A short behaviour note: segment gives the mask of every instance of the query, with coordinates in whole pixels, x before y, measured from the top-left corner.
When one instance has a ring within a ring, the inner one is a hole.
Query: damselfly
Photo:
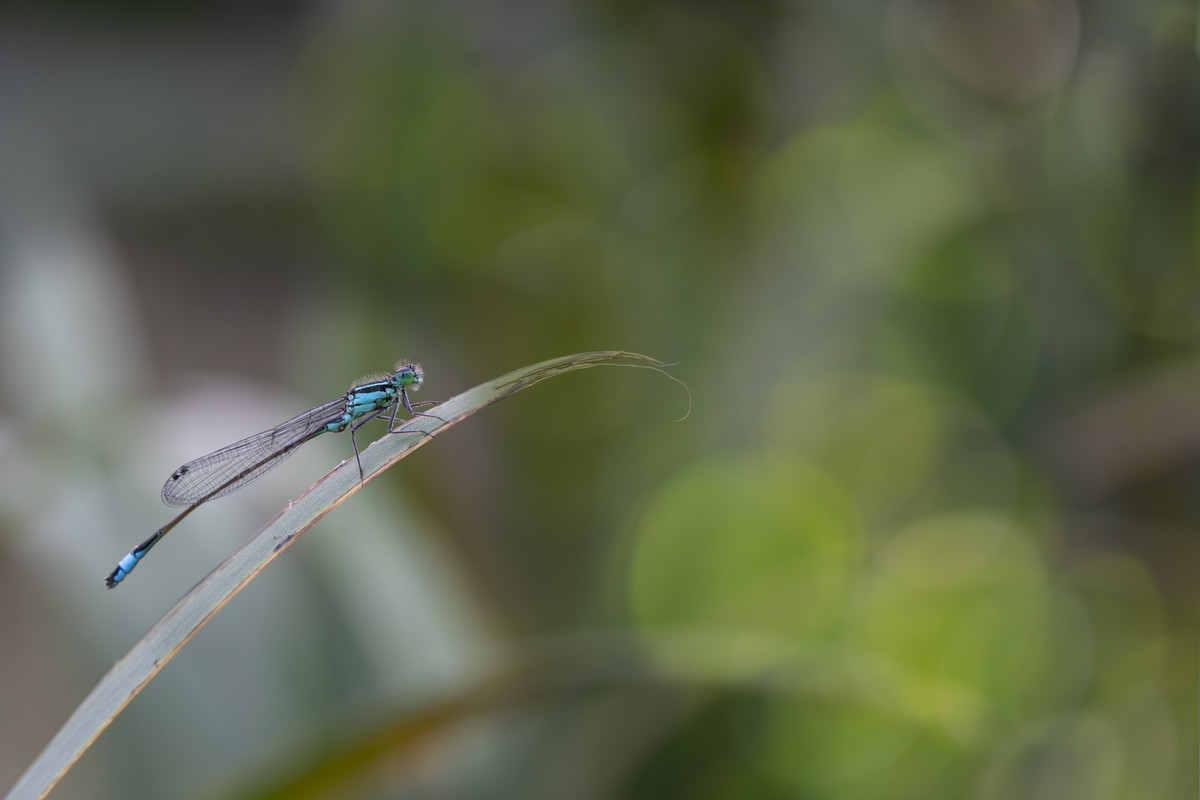
[[[344,396],[316,407],[288,421],[185,464],[171,474],[162,489],[162,499],[168,505],[186,509],[122,558],[105,581],[108,588],[113,588],[132,572],[143,557],[176,525],[203,503],[239,490],[277,466],[306,442],[324,433],[344,431],[349,428],[361,479],[363,474],[355,432],[367,422],[389,413],[388,433],[407,432],[428,435],[425,431],[403,431],[395,426],[397,413],[401,406],[412,416],[434,416],[414,411],[406,390],[416,391],[424,380],[421,367],[414,363],[397,363],[393,374],[367,376],[351,387]]]

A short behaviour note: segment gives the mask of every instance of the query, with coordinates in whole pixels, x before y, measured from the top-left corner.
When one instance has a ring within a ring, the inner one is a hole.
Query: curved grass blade
[[[203,625],[260,571],[320,519],[369,481],[416,449],[432,441],[436,435],[490,405],[547,378],[575,370],[604,365],[647,368],[664,372],[662,363],[647,356],[620,351],[601,351],[561,357],[520,369],[473,388],[424,412],[433,416],[416,417],[404,426],[405,431],[422,431],[431,435],[385,435],[361,453],[364,481],[360,482],[357,465],[352,459],[343,462],[279,514],[175,604],[98,683],[6,796],[10,800],[44,797],[114,718]]]

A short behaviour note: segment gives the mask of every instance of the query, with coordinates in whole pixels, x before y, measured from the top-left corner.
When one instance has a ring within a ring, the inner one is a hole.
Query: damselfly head
[[[401,362],[397,362],[395,369],[395,379],[402,386],[409,386],[418,387],[423,381],[423,371],[419,364],[413,363],[404,363],[402,359]]]

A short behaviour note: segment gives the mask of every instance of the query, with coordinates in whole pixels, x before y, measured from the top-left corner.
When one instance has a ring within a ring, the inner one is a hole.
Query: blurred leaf
[[[694,625],[760,634],[765,632],[820,639],[842,615],[848,582],[858,549],[858,533],[847,494],[826,474],[802,462],[769,458],[719,461],[693,466],[665,490],[643,518],[631,570],[631,601],[636,621],[645,629]]]

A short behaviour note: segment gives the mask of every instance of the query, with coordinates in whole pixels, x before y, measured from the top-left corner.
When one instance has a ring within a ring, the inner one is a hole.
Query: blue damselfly
[[[111,589],[128,576],[148,552],[176,525],[203,503],[235,492],[267,473],[296,451],[302,444],[324,433],[350,431],[361,480],[363,475],[355,433],[364,423],[388,414],[388,433],[407,432],[430,435],[423,431],[404,431],[395,425],[399,407],[414,416],[433,416],[414,411],[406,390],[417,390],[424,380],[420,365],[401,361],[392,374],[367,376],[354,384],[342,397],[316,407],[271,429],[261,432],[183,465],[170,475],[162,490],[162,499],[168,506],[186,506],[185,510],[124,556],[104,581]]]

